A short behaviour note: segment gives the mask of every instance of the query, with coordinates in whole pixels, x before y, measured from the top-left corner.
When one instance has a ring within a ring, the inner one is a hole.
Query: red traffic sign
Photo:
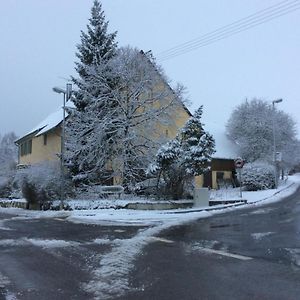
[[[236,159],[235,159],[234,163],[236,168],[243,168],[245,162],[242,158],[238,158]]]

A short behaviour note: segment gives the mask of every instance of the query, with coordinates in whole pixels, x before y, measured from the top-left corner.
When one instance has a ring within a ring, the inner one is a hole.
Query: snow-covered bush
[[[275,178],[274,167],[271,165],[267,163],[261,162],[252,162],[254,163],[249,163],[245,165],[242,171],[242,184],[245,190],[250,191],[262,190],[274,188],[275,186]]]
[[[0,198],[5,198],[9,197],[9,196],[11,192],[11,178],[10,178],[6,176],[1,176],[0,174]]]
[[[56,199],[60,199],[61,193],[63,188],[64,195],[70,194],[72,190],[70,180],[65,178],[64,182],[64,186],[62,186],[63,182],[61,176],[61,174],[59,162],[43,162],[18,171],[15,178],[15,183],[21,188],[23,195],[30,205],[40,207],[48,202]]]
[[[215,150],[215,143],[213,138],[209,133],[204,130],[201,120],[202,114],[202,105],[186,123],[176,138],[161,146],[156,155],[156,160],[148,169],[150,173],[156,174],[159,179],[161,176],[166,184],[166,193],[174,199],[179,199],[188,195],[188,191],[191,190],[191,184],[194,177],[202,174],[210,168],[211,157]]]

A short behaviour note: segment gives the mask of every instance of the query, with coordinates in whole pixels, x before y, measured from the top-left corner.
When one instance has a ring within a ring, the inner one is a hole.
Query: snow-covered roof
[[[225,127],[215,123],[211,122],[204,122],[204,129],[210,133],[213,137],[215,140],[215,146],[216,152],[213,156],[214,158],[225,159],[234,159],[238,157],[237,145],[228,138],[225,131]]]
[[[17,140],[16,142],[20,140],[29,135],[39,136],[47,132],[56,127],[62,122],[63,118],[63,111],[61,106],[58,110],[49,115],[41,122],[31,130]],[[74,106],[73,102],[68,102],[65,107],[74,107]],[[68,114],[66,111],[65,115],[67,118]]]
[[[63,117],[63,112],[61,108],[55,112],[51,114],[46,118],[30,131],[25,135],[27,135],[31,134],[37,131],[39,131],[34,135],[36,136],[40,135],[54,128],[59,125],[62,121]]]

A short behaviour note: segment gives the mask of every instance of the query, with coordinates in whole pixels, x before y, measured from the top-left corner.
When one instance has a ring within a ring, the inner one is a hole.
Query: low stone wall
[[[193,205],[193,201],[182,201],[178,202],[174,201],[171,202],[167,201],[165,202],[158,202],[134,203],[128,203],[124,208],[128,209],[141,210],[165,210],[174,209],[187,208],[191,208]]]

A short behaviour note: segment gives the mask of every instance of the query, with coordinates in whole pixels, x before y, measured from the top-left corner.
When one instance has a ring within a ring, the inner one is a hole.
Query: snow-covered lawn
[[[18,215],[16,218],[22,219],[31,218],[44,218],[65,217],[68,221],[78,223],[87,223],[107,225],[148,226],[138,231],[137,235],[129,239],[118,239],[111,241],[100,237],[94,241],[98,243],[111,243],[113,249],[101,257],[98,268],[93,271],[93,279],[82,287],[86,290],[93,293],[97,299],[113,299],[117,296],[122,296],[130,289],[129,282],[129,273],[134,267],[134,262],[146,245],[152,242],[162,241],[156,238],[160,232],[173,226],[180,225],[217,214],[226,212],[244,207],[258,207],[274,201],[278,201],[290,195],[296,191],[300,184],[300,174],[289,177],[286,182],[281,184],[277,190],[273,190],[253,192],[243,192],[243,198],[248,200],[249,204],[237,207],[229,206],[207,207],[208,211],[204,209],[200,209],[152,211],[143,211],[123,209],[80,210],[74,211],[31,211],[13,208],[0,208],[0,212]],[[31,242],[41,247],[52,246],[50,247],[66,246],[65,241],[47,240],[27,240],[22,242]],[[261,239],[263,234],[257,234],[252,237],[257,240]],[[5,228],[5,220],[2,220],[0,227]],[[9,243],[10,241],[4,239],[3,243]]]

